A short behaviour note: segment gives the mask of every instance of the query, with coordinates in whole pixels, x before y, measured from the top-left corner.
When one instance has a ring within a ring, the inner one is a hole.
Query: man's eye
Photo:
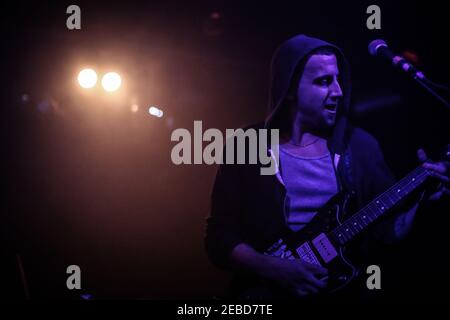
[[[331,78],[327,77],[323,78],[321,78],[318,80],[318,84],[323,86],[327,86],[330,85],[331,81]]]
[[[332,78],[330,77],[325,77],[317,79],[317,84],[321,85],[322,86],[329,86],[331,84],[332,80]]]

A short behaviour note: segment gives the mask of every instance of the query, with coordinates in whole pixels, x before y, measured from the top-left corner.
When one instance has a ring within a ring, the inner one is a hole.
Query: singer
[[[381,200],[374,200],[396,182],[383,157],[380,146],[373,136],[349,123],[351,84],[348,64],[341,50],[331,43],[303,35],[298,35],[283,43],[275,52],[271,64],[269,109],[265,122],[251,127],[280,130],[279,159],[277,175],[260,176],[260,165],[222,164],[218,170],[212,192],[210,215],[207,220],[205,243],[207,253],[213,264],[234,274],[229,293],[230,297],[255,299],[260,298],[335,297],[362,297],[370,293],[365,284],[366,274],[357,272],[358,268],[367,268],[371,248],[378,243],[391,244],[402,240],[409,231],[420,202],[438,198],[447,192],[444,186],[449,181],[448,162],[424,163],[421,167],[425,173],[411,178],[415,190],[404,200],[395,205],[384,216],[388,206]],[[365,222],[366,216],[332,236],[331,221],[336,217],[342,221],[364,207],[371,201],[375,201],[372,209],[384,215],[371,223]],[[336,276],[339,272],[334,263],[341,254],[340,245],[350,238],[349,232],[359,232],[354,241],[345,246],[353,263],[346,263],[350,268],[350,276]],[[417,183],[426,174],[430,175],[430,180],[442,186],[429,193],[423,193],[430,187]],[[342,203],[326,207],[339,194],[349,195]],[[423,150],[418,150],[419,160],[425,162],[426,156]],[[300,236],[307,240],[303,245],[293,245]],[[348,210],[346,202],[353,202],[352,210]],[[398,187],[398,195],[406,192]]]

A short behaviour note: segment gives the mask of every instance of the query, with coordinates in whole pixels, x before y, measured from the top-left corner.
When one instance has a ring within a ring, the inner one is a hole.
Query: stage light
[[[102,78],[102,85],[105,91],[112,92],[118,90],[120,87],[122,82],[121,78],[119,74],[115,72],[107,72]]]
[[[139,110],[139,106],[136,104],[132,104],[130,108],[133,113],[135,113]]]
[[[22,93],[21,100],[23,103],[28,103],[30,100],[30,96],[28,94],[24,93],[23,95]]]
[[[210,14],[210,18],[216,20],[221,18],[221,16],[220,12],[215,11]]]
[[[80,86],[86,89],[88,89],[94,87],[97,81],[97,76],[96,72],[92,69],[91,69],[86,68],[79,72],[78,77],[78,82]]]
[[[37,108],[40,113],[45,113],[50,109],[51,105],[50,101],[46,100],[44,100],[38,103]]]
[[[420,61],[419,62],[419,58],[416,52],[412,50],[405,50],[402,55],[408,60],[412,62],[413,64],[418,65]]]
[[[157,117],[162,117],[163,115],[163,111],[157,108],[158,107],[151,106],[149,109],[149,114],[150,114]]]

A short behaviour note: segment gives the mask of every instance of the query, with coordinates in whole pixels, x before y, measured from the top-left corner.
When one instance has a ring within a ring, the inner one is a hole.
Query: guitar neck
[[[429,175],[426,169],[420,166],[387,190],[381,194],[368,204],[353,215],[341,225],[333,230],[331,233],[338,243],[342,245],[350,241],[358,234],[370,225],[412,192],[418,187],[423,184]]]

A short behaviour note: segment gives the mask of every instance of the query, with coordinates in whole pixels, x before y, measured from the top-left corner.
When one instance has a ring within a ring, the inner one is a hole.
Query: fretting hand
[[[429,160],[424,150],[420,149],[416,152],[420,162],[421,161],[423,163],[422,166],[429,171],[431,175],[440,181],[437,190],[433,191],[433,193],[429,195],[428,200],[433,201],[437,201],[445,195],[449,195],[450,193],[449,185],[450,181],[450,162],[446,161],[434,162]]]

